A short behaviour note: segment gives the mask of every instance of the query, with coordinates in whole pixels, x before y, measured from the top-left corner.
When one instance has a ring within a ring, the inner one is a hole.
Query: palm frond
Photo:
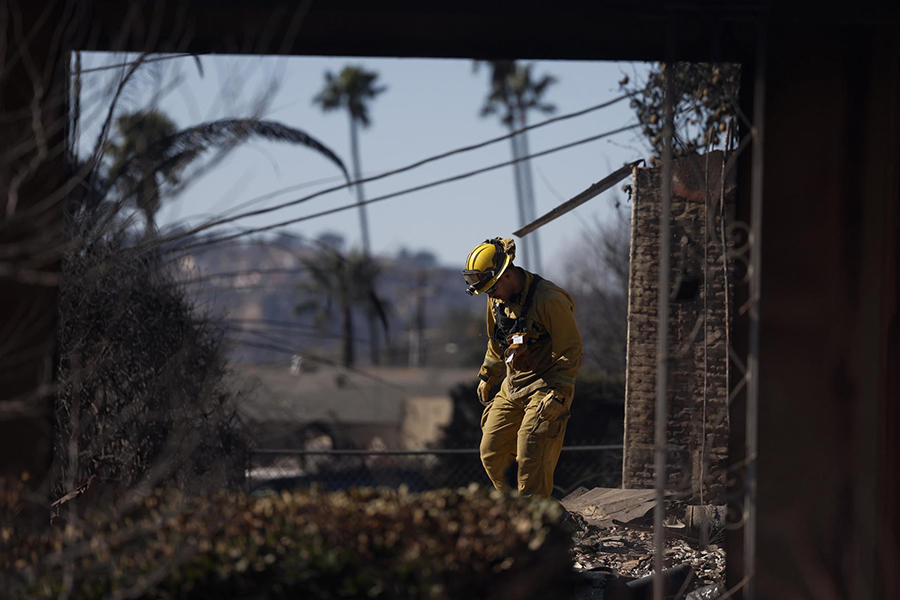
[[[193,57],[199,73],[200,77],[203,78],[204,76],[204,71],[202,63],[200,56],[196,54],[192,54],[191,56]]]
[[[260,137],[268,140],[286,142],[307,147],[321,154],[340,168],[349,183],[349,174],[344,164],[336,153],[306,132],[277,122],[251,119],[225,119],[195,126],[181,131],[156,143],[172,148],[175,153],[193,153],[197,155],[209,147],[242,142],[251,137]]]
[[[498,110],[495,104],[491,103],[485,103],[480,112],[480,117],[485,117],[490,116],[496,114],[497,110]]]
[[[517,121],[517,112],[526,113],[532,109],[545,113],[555,112],[556,108],[552,103],[542,102],[542,97],[550,86],[558,80],[551,75],[545,75],[536,80],[532,76],[533,64],[522,65],[510,60],[488,61],[492,69],[490,83],[490,88],[481,112],[482,117],[498,114],[502,123],[508,126]]]
[[[364,67],[348,65],[336,76],[328,70],[325,74],[325,87],[314,97],[313,102],[321,106],[325,112],[339,108],[347,108],[352,118],[367,128],[370,124],[368,102],[387,90],[387,86],[374,84],[378,78],[378,73],[364,70]]]
[[[126,190],[125,195],[133,195],[146,180],[155,180],[160,175],[170,182],[177,181],[178,173],[210,147],[234,145],[241,143],[254,136],[274,141],[281,141],[304,146],[318,152],[339,167],[349,184],[350,176],[343,162],[332,150],[305,132],[277,122],[251,119],[227,119],[202,124],[155,139],[149,138],[146,143],[130,140],[110,148],[109,154],[114,157],[114,162],[109,171],[105,187],[106,191],[118,186]],[[129,127],[129,122],[123,122],[123,127]]]
[[[544,93],[548,87],[556,82],[556,78],[550,75],[546,75],[531,86],[532,94],[537,101]]]
[[[370,287],[368,291],[368,303],[374,313],[378,317],[381,322],[386,335],[389,333],[389,328],[388,307],[387,302],[376,293],[374,287]]]
[[[319,104],[325,112],[331,111],[342,107],[342,87],[339,79],[334,76],[330,71],[326,71],[325,75],[326,83],[325,87],[313,99],[313,104]]]

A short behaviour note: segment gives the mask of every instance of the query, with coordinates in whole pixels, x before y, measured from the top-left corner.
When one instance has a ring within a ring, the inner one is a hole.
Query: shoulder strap
[[[533,274],[532,282],[522,306],[520,317],[514,320],[505,316],[500,308],[499,302],[493,306],[494,318],[494,327],[491,338],[505,351],[508,346],[507,337],[508,335],[524,329],[526,317],[539,282],[543,280],[539,275]]]
[[[533,274],[532,283],[524,301],[522,311],[519,320],[524,321],[528,313],[535,292],[539,283],[544,279],[537,274]]]

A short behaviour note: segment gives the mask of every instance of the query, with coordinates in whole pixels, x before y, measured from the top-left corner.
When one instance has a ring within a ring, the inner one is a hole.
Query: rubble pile
[[[652,533],[615,525],[603,529],[584,523],[585,529],[576,533],[576,544],[574,548],[576,571],[591,571],[605,568],[628,578],[640,578],[653,573],[653,538]],[[697,587],[723,583],[725,575],[725,551],[719,546],[711,543],[705,550],[682,539],[667,537],[664,562],[665,569],[687,562],[691,566],[697,579]]]
[[[562,500],[562,504],[569,512],[569,521],[574,530],[574,562],[576,571],[586,574],[608,573],[610,577],[632,580],[652,575],[654,565],[654,542],[652,530],[652,510],[655,503],[653,490],[630,490],[599,488],[591,490],[580,488]],[[685,505],[675,502],[668,502],[664,566],[667,570],[680,565],[689,565],[694,572],[688,591],[708,586],[724,585],[725,576],[724,524],[719,521],[714,507],[712,511],[715,520],[709,522],[707,544],[701,544],[701,531],[685,525]]]

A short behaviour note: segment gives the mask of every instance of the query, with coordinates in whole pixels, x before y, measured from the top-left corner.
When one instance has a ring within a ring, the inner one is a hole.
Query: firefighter
[[[486,241],[470,251],[463,274],[469,295],[488,295],[486,320],[489,339],[484,360],[479,373],[478,396],[484,407],[481,423],[482,428],[481,459],[488,476],[497,490],[509,489],[503,473],[514,460],[517,464],[518,492],[525,496],[550,497],[553,487],[553,475],[560,453],[573,398],[575,379],[582,360],[582,342],[574,318],[574,302],[569,293],[546,279],[513,265],[516,250],[514,239],[494,238]]]

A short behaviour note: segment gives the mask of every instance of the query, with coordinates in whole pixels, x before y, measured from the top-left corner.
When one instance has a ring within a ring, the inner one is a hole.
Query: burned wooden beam
[[[586,190],[548,212],[531,223],[513,233],[516,237],[523,237],[579,206],[615,185],[631,173],[633,168],[644,161],[642,159],[625,165],[600,181],[592,185]]]

